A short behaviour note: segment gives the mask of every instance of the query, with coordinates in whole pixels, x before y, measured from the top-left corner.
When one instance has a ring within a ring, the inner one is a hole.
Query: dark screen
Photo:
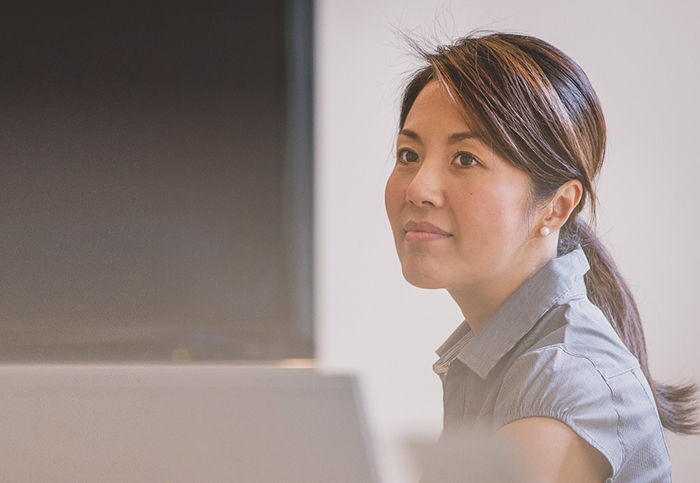
[[[311,356],[311,342],[300,334],[292,313],[294,276],[284,218],[287,128],[288,120],[288,26],[284,1],[228,2],[18,2],[0,7],[0,162],[0,358],[4,360],[84,360],[255,359]]]

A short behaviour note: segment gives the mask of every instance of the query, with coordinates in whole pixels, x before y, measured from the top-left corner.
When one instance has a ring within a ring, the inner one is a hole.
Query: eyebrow
[[[447,140],[449,144],[454,144],[466,139],[478,139],[478,136],[476,134],[469,132],[458,132],[452,134],[448,136]],[[419,142],[422,142],[420,136],[415,132],[409,129],[402,129],[398,134],[406,136]]]
[[[448,139],[448,143],[453,144],[466,139],[476,139],[479,137],[473,133],[469,132],[457,132],[459,133],[454,133],[449,136]]]

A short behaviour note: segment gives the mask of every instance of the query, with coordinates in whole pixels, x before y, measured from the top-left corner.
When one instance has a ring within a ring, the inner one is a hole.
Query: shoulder
[[[624,345],[600,309],[588,300],[584,290],[580,293],[568,294],[566,300],[553,306],[542,315],[532,328],[513,348],[499,371],[499,385],[495,396],[490,420],[492,433],[497,433],[509,426],[506,431],[526,427],[520,433],[527,436],[532,424],[544,424],[582,450],[594,450],[593,455],[601,454],[612,469],[613,478],[655,474],[660,478],[647,481],[664,481],[670,470],[670,463],[653,394],[637,360]],[[546,437],[541,441],[545,444],[553,438]]]
[[[638,442],[648,440],[663,442],[663,435],[651,392],[638,366],[629,367],[619,366],[617,371],[606,374],[598,365],[597,357],[562,343],[531,349],[520,355],[505,372],[493,413],[493,428],[494,432],[512,423],[528,418],[548,418],[561,422],[585,442],[605,457],[616,474],[632,453],[638,451]]]
[[[639,370],[639,363],[624,345],[600,310],[587,299],[584,295],[549,310],[523,339],[504,369],[502,386],[497,402],[495,415],[504,421],[513,420],[533,413],[566,421],[588,411],[603,411],[611,417],[615,415],[616,392],[629,389],[630,384],[635,386],[635,394],[646,400],[654,398],[633,373]]]
[[[527,418],[515,421],[502,428],[496,435],[496,439],[512,451],[516,459],[517,465],[525,481],[531,481],[540,483],[565,481],[578,483],[601,482],[612,476],[612,466],[603,454],[587,442],[566,425],[557,420],[545,418]]]
[[[514,360],[504,374],[501,388],[494,411],[494,423],[506,424],[514,420],[531,416],[551,417],[567,422],[579,414],[589,411],[604,411],[612,417],[614,413],[614,392],[607,377],[602,373],[591,358],[571,350],[564,343],[528,350]]]
[[[569,356],[556,359],[559,363],[588,361],[605,378],[640,367],[639,362],[623,343],[600,309],[592,303],[583,294],[563,304],[555,306],[542,316],[532,331],[523,338],[520,354],[530,354],[530,357],[547,359],[554,356],[553,349]]]

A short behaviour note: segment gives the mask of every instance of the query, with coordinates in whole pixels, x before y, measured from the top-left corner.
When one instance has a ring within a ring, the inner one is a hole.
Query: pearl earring
[[[548,227],[544,226],[540,229],[540,232],[541,236],[545,237],[549,235],[550,234],[550,230]]]

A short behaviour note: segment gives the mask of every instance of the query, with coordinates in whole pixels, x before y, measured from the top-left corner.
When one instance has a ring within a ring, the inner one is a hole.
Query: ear
[[[576,179],[572,179],[561,185],[552,199],[542,210],[540,226],[546,227],[552,232],[558,230],[561,226],[565,224],[574,209],[579,203],[582,197],[583,189],[581,182]]]

